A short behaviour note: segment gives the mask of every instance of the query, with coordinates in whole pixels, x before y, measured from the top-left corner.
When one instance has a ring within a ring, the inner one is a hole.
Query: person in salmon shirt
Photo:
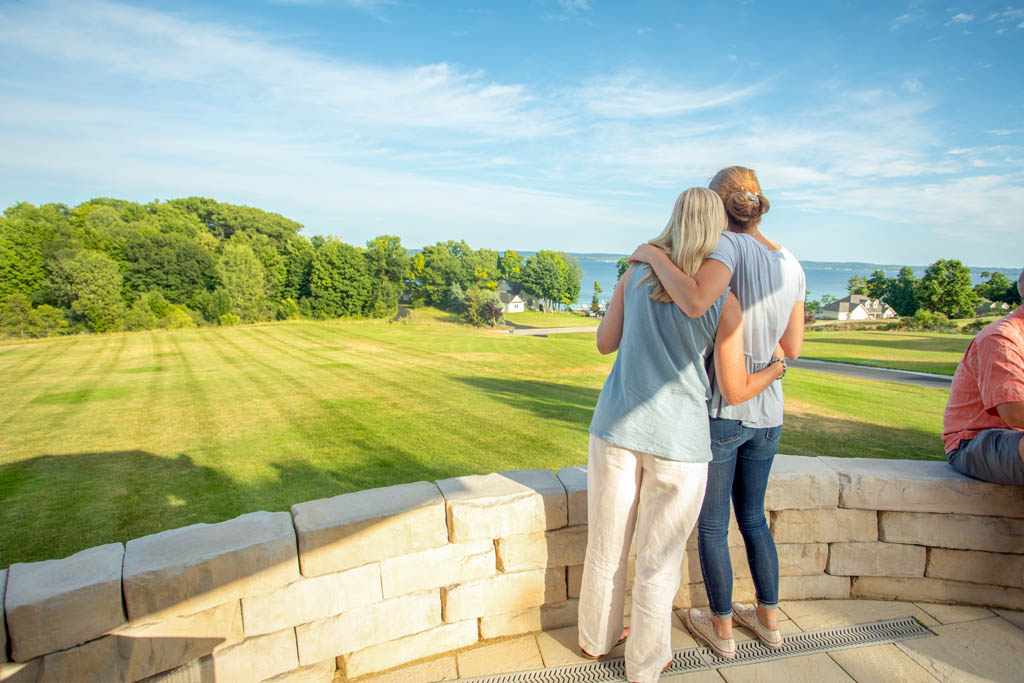
[[[1009,315],[984,327],[970,343],[955,373],[943,419],[943,438],[948,462],[957,471],[973,478],[998,484],[1024,485],[1024,363],[1024,304]],[[1018,279],[1018,292],[1024,292],[1024,269]]]

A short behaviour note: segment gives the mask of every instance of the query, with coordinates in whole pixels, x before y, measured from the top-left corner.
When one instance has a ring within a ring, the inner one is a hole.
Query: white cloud
[[[566,10],[575,12],[578,11],[592,11],[590,6],[588,0],[556,0],[556,2]]]
[[[905,26],[920,20],[923,16],[919,14],[906,13],[897,17],[890,22],[889,27],[891,31],[897,31]]]
[[[910,93],[916,93],[921,92],[924,88],[923,82],[916,78],[909,78],[904,81],[902,85],[903,90]]]
[[[960,12],[954,15],[951,19],[946,25],[964,24],[969,23],[974,20],[974,15]]]
[[[600,116],[612,118],[661,117],[675,116],[683,113],[716,108],[746,99],[764,90],[765,83],[756,83],[737,88],[718,86],[702,89],[694,89],[680,84],[655,81],[640,72],[624,72],[591,80],[574,92],[574,99],[589,111]]]

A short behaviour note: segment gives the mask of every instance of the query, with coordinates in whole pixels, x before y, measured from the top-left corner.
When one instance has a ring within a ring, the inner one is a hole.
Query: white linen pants
[[[698,519],[704,495],[708,464],[679,462],[617,447],[591,434],[588,457],[588,542],[582,579],[578,623],[581,649],[594,656],[608,653],[622,635],[628,556],[635,529],[636,569],[632,592],[631,625],[625,651],[627,680],[639,683],[651,683],[658,680],[663,666],[671,660],[671,623],[673,600],[678,589],[685,544]]]

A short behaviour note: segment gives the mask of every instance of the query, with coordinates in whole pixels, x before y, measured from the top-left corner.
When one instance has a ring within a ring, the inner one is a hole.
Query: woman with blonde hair
[[[588,462],[588,500],[589,532],[579,605],[579,637],[584,656],[595,658],[607,653],[628,634],[623,627],[627,559],[631,540],[636,547],[636,570],[632,593],[631,632],[625,651],[627,679],[647,683],[657,680],[672,656],[670,642],[672,600],[678,588],[685,541],[698,519],[711,453],[707,409],[712,387],[704,364],[714,347],[715,371],[721,392],[732,402],[742,402],[766,388],[785,371],[781,362],[748,375],[742,353],[743,330],[739,303],[732,294],[721,293],[702,316],[692,318],[680,312],[647,264],[630,267],[617,284],[607,313],[596,334],[600,353],[619,352],[600,395],[590,427]],[[678,268],[693,275],[715,247],[727,222],[720,197],[705,188],[691,188],[680,195],[665,231],[651,244]]]
[[[691,608],[686,614],[688,628],[725,658],[735,657],[732,616],[770,647],[777,648],[783,643],[777,624],[779,570],[777,553],[764,513],[764,496],[783,421],[782,383],[773,383],[769,389],[746,401],[736,400],[722,390],[722,376],[715,374],[709,407],[712,459],[709,466],[706,492],[698,524],[698,549],[711,615]],[[802,351],[805,277],[799,262],[789,251],[760,233],[760,220],[770,207],[753,170],[733,165],[717,173],[708,186],[722,198],[730,226],[715,250],[696,273],[681,270],[658,249],[642,244],[631,257],[632,262],[650,264],[672,301],[687,315],[703,317],[730,285],[743,311],[743,350],[747,372],[757,371],[776,362],[777,347],[794,360]],[[732,569],[727,540],[731,498],[744,541],[757,599],[756,608],[732,602]]]

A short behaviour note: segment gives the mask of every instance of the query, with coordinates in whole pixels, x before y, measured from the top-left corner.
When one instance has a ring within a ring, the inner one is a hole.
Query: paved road
[[[808,359],[799,359],[788,363],[791,367],[865,379],[902,383],[931,388],[949,389],[952,381],[951,376],[848,364]],[[547,336],[554,334],[587,332],[596,331],[597,327],[577,327],[575,328],[522,328],[498,332],[506,334],[510,333],[521,336]]]
[[[807,359],[799,359],[788,363],[791,367],[831,373],[834,374],[859,378],[902,383],[932,388],[949,389],[952,381],[951,376],[864,366]]]

